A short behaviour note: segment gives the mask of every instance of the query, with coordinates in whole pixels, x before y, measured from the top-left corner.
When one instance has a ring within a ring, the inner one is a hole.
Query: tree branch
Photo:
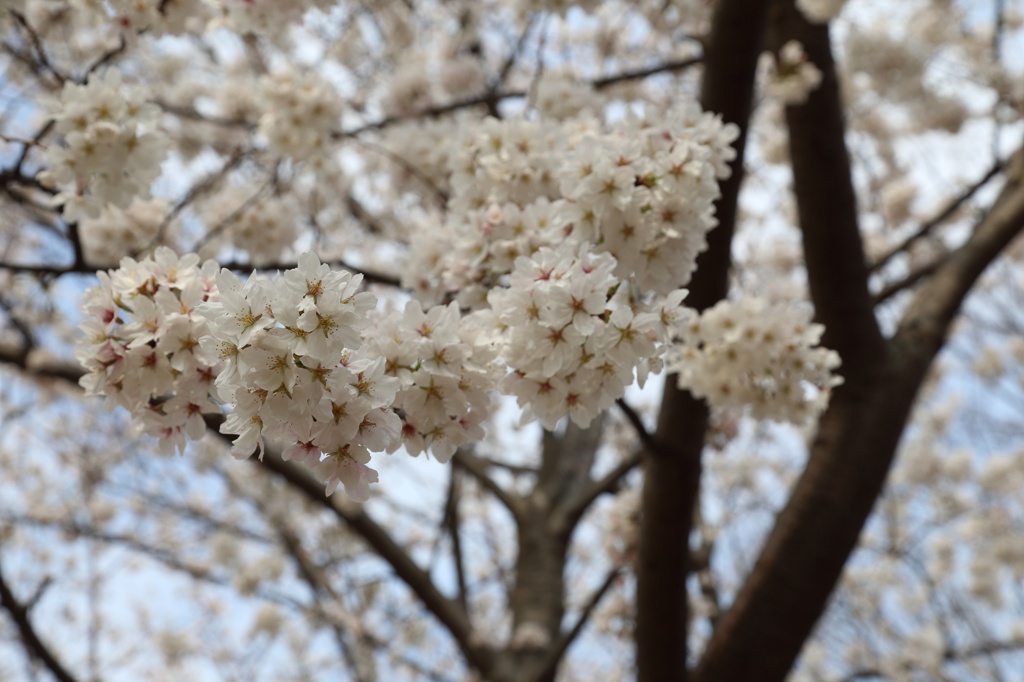
[[[924,346],[919,352],[935,354],[944,342],[950,326],[968,293],[984,271],[1024,229],[1024,148],[1015,155],[1007,169],[1007,181],[993,207],[967,240],[940,262],[927,283],[922,287],[908,307],[896,335],[896,341]]]
[[[655,437],[663,456],[646,458],[637,569],[637,611],[636,630],[638,682],[685,681],[689,678],[687,667],[687,630],[689,619],[687,580],[690,570],[689,541],[701,475],[701,459],[709,414],[705,403],[677,387],[673,376],[667,377]],[[702,311],[727,296],[731,249],[738,213],[738,197],[743,180],[746,133],[752,108],[755,74],[767,19],[768,0],[720,0],[715,5],[710,32],[706,39],[700,104],[707,111],[721,114],[724,120],[740,127],[731,176],[721,184],[722,195],[716,203],[717,227],[708,234],[708,248],[699,258],[686,303]]]
[[[5,579],[2,570],[0,570],[0,605],[7,611],[19,633],[29,655],[40,662],[60,682],[78,682],[77,678],[66,669],[40,638],[30,620],[28,608],[17,600]]]
[[[428,610],[447,628],[472,666],[485,673],[491,664],[493,653],[473,642],[473,630],[467,614],[456,601],[445,596],[439,591],[428,573],[418,566],[403,548],[361,508],[352,507],[335,498],[324,496],[324,486],[298,465],[280,459],[280,455],[269,448],[263,460],[256,463],[267,471],[276,474],[314,503],[327,509],[357,534],[380,556],[423,603]],[[9,363],[37,376],[63,379],[76,384],[83,371],[79,368],[54,364],[32,368],[21,355],[20,351],[13,352],[0,348],[0,362]],[[208,427],[216,430],[222,418],[210,415],[207,420]]]
[[[696,672],[698,682],[721,682],[750,679],[771,682],[784,679],[828,602],[874,504],[880,494],[918,392],[964,298],[982,272],[1024,227],[1024,187],[1022,167],[1016,164],[998,201],[969,240],[952,254],[911,302],[893,340],[873,362],[855,363],[845,371],[847,383],[834,394],[814,440],[807,465],[776,522],[757,561],[730,608],[719,621]]]
[[[459,448],[453,458],[452,462],[472,475],[483,488],[495,496],[510,512],[517,523],[521,522],[524,511],[524,500],[517,495],[508,491],[496,482],[487,471],[488,463],[466,448]]]
[[[437,588],[428,573],[418,566],[404,549],[360,507],[351,506],[334,497],[325,497],[323,486],[304,469],[292,463],[282,460],[278,454],[269,449],[262,460],[254,460],[257,466],[280,477],[294,489],[304,494],[309,501],[325,508],[360,536],[392,569],[422,602],[427,609],[446,627],[472,666],[485,673],[490,667],[493,655],[491,651],[481,647],[473,641],[473,629],[468,617],[457,601],[444,596]]]
[[[11,272],[58,277],[74,274],[86,274],[95,275],[97,271],[106,268],[83,264],[74,264],[67,266],[61,266],[38,264],[27,264],[0,262],[0,270],[6,270]],[[361,274],[365,282],[390,286],[401,288],[401,282],[393,276],[358,268],[343,260],[324,261],[333,267],[343,268],[355,274]],[[246,273],[254,271],[261,272],[273,272],[297,268],[297,262],[283,262],[264,264],[256,266],[248,262],[238,261],[230,261],[222,264],[222,268],[238,272]]]
[[[912,243],[928,235],[937,227],[949,219],[986,184],[1003,170],[1006,164],[1005,160],[999,160],[992,165],[982,177],[963,190],[959,195],[948,202],[935,216],[921,224],[915,232],[907,237],[876,260],[869,269],[873,273],[878,272],[896,256],[906,251]]]
[[[839,352],[844,367],[856,372],[864,365],[876,362],[885,352],[883,338],[874,314],[873,302],[868,287],[868,271],[858,223],[858,209],[852,181],[851,161],[845,143],[845,125],[838,79],[831,49],[828,24],[811,24],[790,0],[776,0],[773,7],[770,40],[776,53],[788,40],[797,40],[803,45],[809,59],[822,73],[822,83],[811,92],[805,104],[785,107],[793,180],[811,295],[818,321],[826,326],[821,344]]]
[[[456,571],[458,591],[457,598],[464,612],[469,613],[468,598],[468,591],[461,534],[461,521],[459,513],[459,503],[461,495],[461,486],[457,471],[453,466],[449,471],[449,486],[442,525],[447,528],[451,544],[452,558]]]
[[[615,467],[601,478],[596,480],[578,492],[568,503],[563,505],[564,514],[574,518],[580,518],[586,510],[597,498],[606,493],[614,492],[618,487],[622,479],[632,471],[644,461],[645,450],[639,450],[625,458]]]
[[[494,93],[489,92],[476,96],[425,108],[413,114],[387,117],[336,133],[332,137],[336,139],[353,137],[369,131],[384,129],[398,123],[437,117],[464,109],[482,105],[492,106],[495,101],[523,98],[529,94],[522,90],[508,90]],[[607,88],[629,80],[638,80],[659,74],[685,70],[700,63],[702,58],[695,57],[676,60],[668,60],[649,67],[624,72],[590,81],[590,85],[598,90]]]
[[[577,638],[604,597],[622,573],[622,568],[615,568],[608,575],[599,588],[595,591],[582,610],[573,627],[561,634],[548,652],[548,658],[541,670],[541,677],[548,676],[553,676],[558,666],[569,647]]]

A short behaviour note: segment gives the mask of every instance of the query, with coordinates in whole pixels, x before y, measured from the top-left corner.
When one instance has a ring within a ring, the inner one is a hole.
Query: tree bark
[[[824,610],[882,488],[909,419],[915,398],[964,298],[983,270],[1024,226],[1024,192],[1019,181],[1011,179],[992,212],[964,245],[935,270],[906,314],[895,337],[885,341],[874,318],[845,142],[839,90],[829,43],[828,26],[808,23],[790,0],[782,0],[772,8],[772,42],[777,46],[792,38],[801,41],[811,61],[824,73],[822,83],[804,105],[787,108],[791,157],[810,288],[818,319],[828,325],[823,343],[841,352],[845,384],[837,389],[812,444],[809,460],[743,587],[714,632],[695,675],[698,682],[783,681]]]
[[[705,403],[675,386],[674,377],[667,377],[655,439],[659,445],[658,454],[649,452],[646,458],[637,572],[636,656],[639,682],[678,681],[687,679],[687,634],[689,615],[686,582],[690,570],[689,541],[701,472],[701,458],[709,414]],[[708,248],[698,260],[698,268],[689,286],[688,305],[703,311],[726,296],[740,189],[742,183],[746,134],[752,105],[754,78],[767,16],[768,1],[720,0],[716,5],[712,26],[705,44],[701,102],[704,109],[722,115],[723,119],[740,127],[741,134],[735,145],[737,156],[731,166],[732,176],[721,184],[722,195],[716,203],[717,226],[708,235]]]

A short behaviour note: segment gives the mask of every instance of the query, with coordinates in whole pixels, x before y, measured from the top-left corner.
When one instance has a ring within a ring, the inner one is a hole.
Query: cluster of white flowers
[[[482,439],[484,433],[481,424],[493,411],[491,392],[498,378],[493,360],[495,353],[491,345],[480,341],[481,334],[470,318],[463,319],[457,304],[435,306],[425,313],[417,300],[407,302],[403,315],[383,313],[365,336],[367,353],[384,358],[385,373],[397,378],[401,386],[392,405],[402,421],[401,443],[409,454],[417,455],[428,450],[440,461],[447,462],[459,446]]]
[[[237,436],[231,453],[246,458],[258,447],[262,453],[264,436],[288,443],[283,457],[302,462],[325,482],[329,495],[341,482],[353,499],[365,500],[378,475],[366,466],[371,452],[392,449],[402,425],[390,408],[400,381],[384,374],[385,360],[359,354],[360,332],[369,325],[368,313],[376,304],[374,295],[358,291],[362,277],[333,271],[310,252],[300,257],[298,267],[273,280],[253,275],[245,282],[208,260],[200,269],[197,255],[178,256],[162,247],[154,258],[138,262],[126,257],[118,270],[100,274],[100,286],[86,291],[85,310],[91,317],[81,325],[85,334],[77,356],[88,372],[81,383],[90,393],[107,395],[109,404],[124,406],[140,419],[145,433],[159,437],[164,451],[184,450],[186,436],[198,440],[206,430],[202,414],[219,412],[218,402],[232,407],[220,430]]]
[[[810,61],[800,42],[792,40],[783,45],[777,58],[769,53],[768,79],[765,88],[765,95],[779,99],[787,105],[797,105],[805,103],[810,93],[820,85],[822,77],[821,71]]]
[[[201,31],[211,15],[211,8],[202,0],[109,0],[107,7],[112,14],[112,23],[121,31],[130,35],[147,31],[162,34],[178,34],[188,31]],[[82,3],[78,6],[85,6],[96,11],[105,10],[101,3]]]
[[[618,278],[634,277],[638,290],[667,294],[689,281],[698,253],[706,247],[706,233],[714,226],[713,203],[718,195],[717,179],[726,177],[734,152],[729,146],[739,132],[736,128],[694,107],[673,113],[663,124],[653,125],[633,117],[605,131],[595,118],[563,122],[489,119],[465,134],[458,151],[449,158],[452,194],[443,234],[413,235],[413,252],[433,254],[431,258],[419,258],[403,274],[406,285],[438,300],[446,292],[457,292],[461,304],[482,307],[485,292],[508,276],[518,256],[530,256],[543,246],[588,242],[616,257]]]
[[[531,258],[517,258],[509,288],[494,288],[488,298],[499,329],[503,330],[502,357],[510,371],[501,384],[502,391],[517,397],[525,421],[537,418],[549,430],[566,414],[579,426],[586,427],[600,412],[610,407],[634,381],[634,369],[642,386],[649,372],[660,370],[660,359],[675,327],[685,314],[680,304],[686,292],[682,289],[659,301],[655,310],[630,299],[628,284],[615,277],[616,259],[607,253],[593,254],[586,244],[578,247],[568,244],[556,249],[542,248]]]
[[[296,217],[303,213],[293,191],[253,200],[260,188],[249,185],[235,185],[224,189],[204,203],[204,213],[208,225],[225,227],[221,233],[206,242],[200,251],[201,255],[214,255],[226,246],[246,252],[250,263],[257,267],[279,262],[288,257],[294,257],[291,250],[299,236],[299,221]]]
[[[80,223],[79,232],[86,261],[98,267],[116,263],[127,253],[137,252],[150,245],[158,238],[161,226],[170,212],[170,206],[166,200],[155,198],[146,200],[136,199],[127,208],[123,209],[111,204],[106,205],[98,218],[85,218]]]
[[[695,109],[671,115],[664,123],[655,125],[633,118],[605,134],[587,136],[567,155],[558,172],[559,187],[566,202],[564,219],[574,226],[574,238],[591,241],[616,256],[620,278],[635,274],[638,288],[666,294],[688,282],[695,268],[697,255],[706,248],[706,233],[716,225],[713,204],[719,193],[717,180],[729,171],[724,162],[735,156],[729,145],[739,130]]]
[[[215,351],[226,365],[216,379],[219,392],[233,408],[220,430],[237,436],[231,453],[247,458],[257,446],[262,452],[264,436],[290,443],[283,456],[306,464],[326,483],[329,495],[341,482],[353,499],[367,499],[369,483],[377,480],[376,472],[366,466],[372,451],[384,451],[398,435],[401,423],[389,409],[399,382],[384,375],[384,363],[355,353],[361,345],[360,331],[369,325],[368,314],[377,304],[373,294],[358,291],[362,277],[343,271],[333,271],[310,251],[299,257],[298,266],[274,281],[253,275],[244,283],[226,269],[216,276],[218,295],[199,310],[209,321],[210,335],[202,340],[205,347]]]
[[[291,26],[301,22],[306,12],[313,8],[326,8],[334,4],[334,0],[296,0],[285,2],[278,0],[215,0],[215,4],[224,16],[224,23],[233,30],[241,34],[252,34],[271,37],[278,37]]]
[[[198,256],[189,255],[179,258],[171,249],[159,248],[153,258],[138,261],[125,257],[116,271],[98,273],[100,284],[84,293],[83,308],[89,316],[80,326],[84,333],[76,357],[88,373],[80,381],[89,394],[106,395],[108,408],[119,405],[129,410],[147,434],[158,437],[164,452],[184,448],[186,435],[194,440],[200,438],[206,429],[202,414],[219,411],[214,402],[219,399],[215,381],[220,368],[220,359],[199,341],[210,333],[206,319],[196,309],[209,298],[215,287],[216,264],[210,260],[200,268]]]
[[[52,144],[46,149],[47,170],[40,173],[40,182],[62,189],[55,200],[64,206],[65,219],[76,222],[85,217],[98,217],[104,205],[109,202],[125,209],[136,196],[147,197],[150,186],[160,173],[160,165],[169,148],[169,139],[155,128],[160,109],[146,102],[146,92],[141,88],[124,86],[119,70],[110,69],[101,75],[93,74],[85,86],[66,81],[62,92],[59,108],[53,116],[56,131],[64,136],[64,146]]]
[[[678,385],[705,399],[715,408],[749,407],[754,418],[789,422],[803,426],[811,423],[827,404],[831,389],[843,381],[832,372],[841,364],[837,352],[817,346],[825,328],[811,322],[810,310],[789,304],[773,304],[757,297],[748,297],[735,301],[722,301],[681,327],[683,331],[683,341],[675,350],[668,363],[669,370],[678,372]]]
[[[342,112],[342,103],[334,86],[312,73],[301,73],[290,71],[275,74],[264,79],[262,87],[266,109],[260,120],[259,131],[267,139],[269,148],[273,153],[298,160],[307,159],[330,148],[329,142],[332,134],[337,128]]]

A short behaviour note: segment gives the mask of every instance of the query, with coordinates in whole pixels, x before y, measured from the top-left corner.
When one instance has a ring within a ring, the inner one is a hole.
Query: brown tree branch
[[[604,597],[622,574],[622,568],[616,568],[609,572],[604,581],[592,595],[583,608],[572,628],[562,633],[558,639],[547,653],[548,658],[541,670],[541,677],[553,675],[569,647],[577,638]]]
[[[293,463],[282,460],[278,454],[269,450],[262,460],[253,460],[259,467],[280,477],[294,489],[304,494],[309,501],[324,508],[346,524],[384,560],[425,606],[447,629],[462,651],[470,665],[485,673],[492,664],[493,652],[480,646],[474,641],[472,626],[467,615],[457,601],[443,595],[437,588],[429,574],[416,564],[405,549],[400,545],[360,507],[346,504],[336,497],[325,497],[323,486],[304,469]]]
[[[1024,228],[1024,148],[1015,155],[1007,169],[1007,181],[993,207],[967,240],[942,261],[908,307],[896,335],[896,342],[907,343],[921,349],[916,352],[935,354],[944,342],[949,329],[965,298],[983,272]]]
[[[462,544],[459,504],[461,496],[461,482],[456,468],[452,466],[449,470],[449,487],[444,510],[442,525],[447,528],[451,544],[452,560],[456,570],[457,588],[457,600],[465,612],[469,614],[468,595],[468,587],[465,566],[465,559]]]
[[[869,268],[872,273],[879,271],[895,257],[904,252],[915,242],[928,235],[936,228],[949,219],[982,188],[992,179],[1002,171],[1006,164],[1002,159],[992,165],[983,176],[966,188],[958,195],[952,199],[934,216],[920,225],[914,232],[877,259]]]
[[[278,454],[270,449],[258,465],[263,469],[280,477],[309,500],[333,513],[369,545],[422,602],[427,609],[447,628],[472,666],[484,672],[490,668],[494,653],[473,641],[473,631],[468,616],[457,602],[443,595],[437,588],[429,574],[417,565],[405,550],[361,508],[347,505],[338,498],[325,496],[323,486],[304,469],[293,463],[282,460]],[[31,374],[45,378],[55,378],[75,383],[83,373],[80,368],[56,363],[34,367],[26,362],[20,350],[0,349],[0,362],[11,364]],[[222,418],[211,415],[206,421],[209,427],[216,430]]]
[[[335,133],[332,138],[337,139],[357,136],[368,131],[384,129],[398,123],[433,118],[468,108],[482,105],[493,106],[495,102],[507,99],[525,98],[529,92],[521,90],[508,90],[494,93],[489,92],[476,96],[425,108],[413,114],[385,117],[375,121],[363,124],[351,129]],[[682,71],[701,63],[702,57],[693,57],[684,59],[668,60],[649,67],[631,70],[590,81],[590,85],[598,90],[604,89],[631,80],[638,80],[662,73]]]
[[[840,352],[846,384],[836,391],[813,446],[809,463],[777,521],[755,566],[729,610],[722,616],[695,674],[700,682],[754,679],[769,681],[783,680],[826,603],[883,482],[919,384],[910,374],[897,375],[874,315],[847,150],[841,101],[827,24],[810,24],[790,0],[776,0],[772,5],[770,41],[776,51],[788,40],[798,40],[823,77],[805,104],[786,108],[795,189],[809,282],[818,320],[827,325],[823,344]]]
[[[60,682],[78,682],[77,678],[70,672],[64,666],[39,636],[29,617],[29,609],[16,598],[4,577],[2,570],[0,570],[0,604],[8,613],[18,631],[29,655],[41,663]]]
[[[494,480],[487,470],[489,463],[466,448],[459,448],[453,458],[453,464],[460,467],[469,473],[486,490],[496,497],[509,511],[518,524],[521,520],[524,512],[524,500],[519,496],[505,489]]]
[[[673,376],[667,377],[655,438],[662,456],[646,458],[637,569],[637,614],[635,635],[638,682],[685,681],[690,676],[687,669],[689,609],[686,580],[690,571],[689,541],[701,474],[701,458],[709,413],[705,403],[677,387]],[[722,197],[715,203],[719,225],[708,234],[708,248],[698,260],[687,303],[702,311],[727,296],[731,248],[738,212],[738,197],[743,180],[746,133],[752,108],[755,74],[767,19],[768,0],[720,0],[715,5],[710,32],[706,39],[701,100],[702,108],[718,114],[741,129],[730,177],[721,184]]]
[[[821,344],[838,352],[844,365],[856,371],[865,364],[875,363],[885,350],[868,286],[868,268],[858,224],[858,207],[853,187],[851,163],[845,141],[845,125],[838,79],[831,48],[828,24],[810,23],[790,0],[774,0],[770,36],[773,49],[777,51],[789,40],[797,40],[803,45],[809,59],[822,73],[822,83],[811,92],[805,104],[786,107],[786,117],[795,194],[811,296],[818,321],[826,326]]]
[[[873,359],[859,352],[844,367],[846,385],[836,391],[812,445],[809,460],[751,572],[728,611],[722,616],[695,674],[699,682],[721,682],[752,679],[768,682],[783,681],[823,612],[884,483],[919,390],[961,304],[980,274],[1024,227],[1024,174],[1019,166],[1007,173],[1009,181],[993,208],[965,244],[952,253],[915,297],[891,342]]]
[[[83,264],[74,264],[67,266],[61,266],[38,264],[28,264],[0,262],[0,270],[6,270],[10,272],[30,274],[44,276],[59,277],[72,274],[89,274],[94,275],[98,271],[106,268]],[[333,267],[346,269],[355,274],[361,274],[365,282],[390,286],[400,288],[401,284],[397,277],[358,268],[343,260],[324,261]],[[298,264],[292,261],[263,264],[256,266],[248,262],[238,261],[231,261],[220,264],[222,268],[242,273],[256,272],[274,272],[296,268]]]
[[[910,289],[936,271],[948,258],[949,254],[945,253],[911,270],[902,277],[886,284],[873,297],[873,301],[876,306],[880,305],[902,292]]]

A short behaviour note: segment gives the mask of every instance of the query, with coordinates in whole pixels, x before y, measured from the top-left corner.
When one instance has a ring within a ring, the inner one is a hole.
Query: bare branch
[[[29,617],[29,610],[25,605],[18,601],[4,577],[0,568],[0,604],[8,613],[19,633],[29,655],[41,663],[60,682],[78,682],[77,678],[70,672],[63,665],[39,636]]]
[[[522,498],[499,485],[490,475],[487,470],[488,463],[466,448],[459,448],[453,458],[453,463],[462,468],[474,477],[483,488],[492,494],[509,510],[516,521],[520,522],[523,518],[524,502]]]
[[[1007,181],[991,210],[969,238],[938,265],[928,282],[921,288],[908,308],[897,333],[897,341],[923,345],[927,352],[936,353],[945,339],[946,334],[964,299],[982,273],[1024,229],[1024,148],[1016,154],[1007,168]]]
[[[653,456],[662,456],[665,454],[660,445],[651,433],[646,428],[641,417],[625,400],[620,398],[616,400],[616,404],[627,418],[637,435],[644,448]]]
[[[622,568],[615,568],[607,576],[603,582],[587,602],[573,626],[568,631],[563,632],[548,652],[548,658],[541,670],[541,678],[549,676],[553,677],[557,667],[563,658],[567,650],[580,634],[599,604],[610,589],[616,582],[622,572]]]
[[[487,105],[496,100],[515,99],[525,98],[529,93],[521,90],[510,90],[497,93],[489,93],[429,107],[410,115],[386,117],[373,122],[366,123],[351,129],[334,133],[334,139],[353,137],[369,131],[384,129],[398,123],[423,119],[434,118],[474,106]],[[659,74],[685,70],[701,62],[701,58],[696,57],[679,60],[668,60],[646,68],[621,73],[591,81],[590,84],[596,89],[603,89],[630,80],[638,80]]]
[[[911,270],[902,277],[887,284],[873,296],[873,301],[876,306],[880,305],[900,293],[910,289],[936,271],[949,257],[949,253],[939,255],[939,256]]]
[[[904,252],[915,242],[928,235],[937,227],[949,219],[982,188],[993,178],[1001,172],[1007,163],[1003,160],[999,160],[991,166],[983,176],[966,188],[958,195],[951,200],[934,216],[920,225],[917,230],[876,260],[869,269],[873,273],[879,271],[895,257]]]
[[[623,459],[619,464],[601,478],[594,481],[587,487],[579,491],[575,497],[564,507],[566,514],[577,518],[581,516],[597,498],[604,494],[615,492],[624,477],[639,466],[643,461],[644,451],[640,450]]]
[[[365,509],[344,503],[338,498],[326,496],[322,485],[305,470],[295,464],[282,460],[278,454],[268,451],[262,460],[254,460],[258,466],[280,477],[310,501],[328,510],[355,532],[390,566],[395,573],[417,596],[428,610],[446,627],[471,665],[483,672],[488,671],[494,653],[474,643],[472,626],[466,613],[458,602],[443,595],[437,588],[429,574],[417,565],[405,550],[378,524],[368,515]]]
[[[461,488],[457,471],[453,466],[449,472],[449,486],[442,523],[448,530],[451,544],[453,562],[455,566],[458,589],[457,598],[465,612],[469,614],[468,599],[468,592],[464,557],[461,539],[461,522],[459,514],[459,503],[461,495]]]
[[[123,34],[119,39],[118,45],[106,51],[89,66],[86,69],[80,77],[76,78],[76,82],[80,84],[86,83],[90,75],[100,68],[110,63],[124,52],[127,47],[127,42]]]
[[[43,70],[51,75],[61,84],[62,84],[70,78],[58,70],[51,62],[46,52],[45,48],[39,35],[28,22],[24,15],[17,11],[10,9],[10,13],[20,27],[28,37],[31,46],[34,53],[36,62]]]
[[[58,277],[73,274],[86,274],[95,275],[97,271],[105,268],[82,264],[67,266],[62,266],[31,264],[23,264],[0,262],[0,270],[6,270],[11,272]],[[361,274],[367,283],[386,285],[401,288],[401,283],[396,277],[358,268],[345,261],[340,260],[324,261],[333,267],[343,268],[355,274]],[[297,268],[297,263],[291,261],[287,262],[263,264],[256,266],[248,262],[230,261],[220,265],[221,267],[232,271],[246,273],[254,271],[261,272],[273,272]]]

